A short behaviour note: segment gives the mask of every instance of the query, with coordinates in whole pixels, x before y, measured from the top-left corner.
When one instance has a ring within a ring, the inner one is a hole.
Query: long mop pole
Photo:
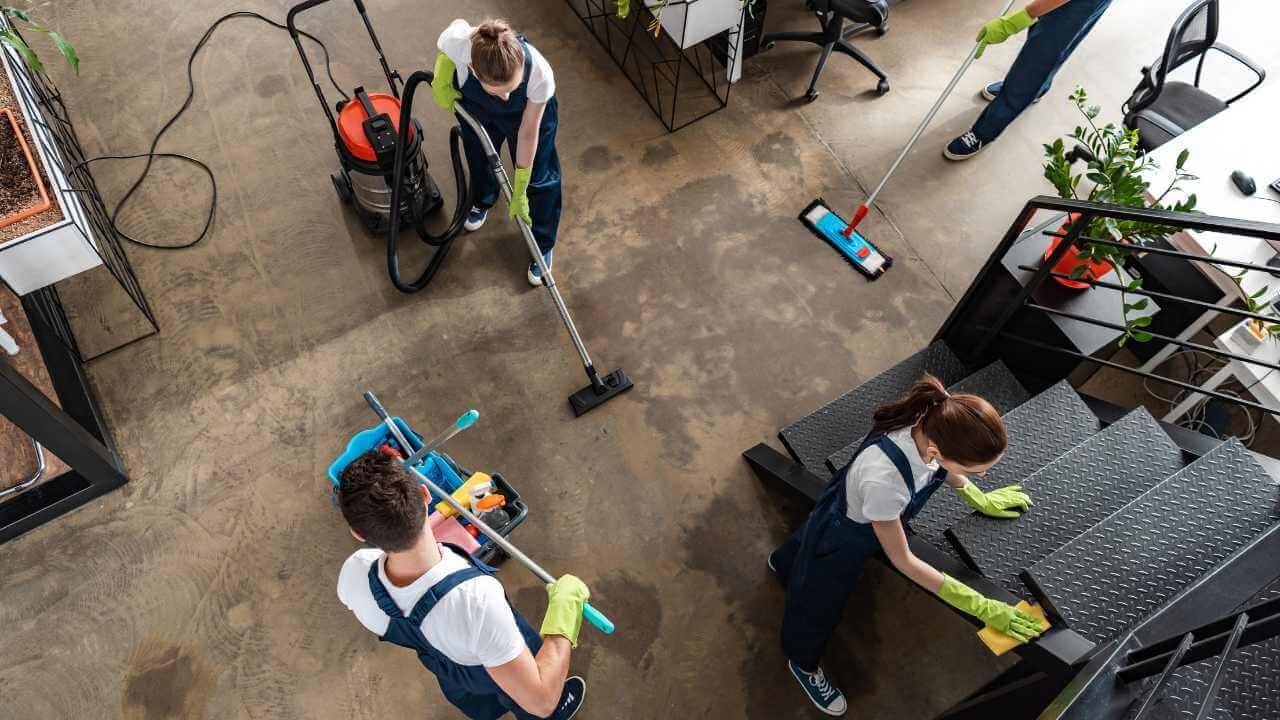
[[[405,466],[434,494],[442,499],[456,511],[490,539],[509,556],[516,560],[546,584],[554,583],[556,579],[509,541],[478,518],[468,509],[413,466],[406,462]],[[406,453],[413,453],[413,447],[372,392],[365,392],[364,398]],[[583,618],[606,634],[613,634],[615,627],[612,621],[588,603],[583,604]]]
[[[850,238],[856,227],[868,213],[890,178],[895,172],[916,143],[975,59],[982,43],[976,42],[961,66],[940,95],[879,183],[863,204],[857,209],[851,221],[842,232],[845,238]],[[1016,0],[1008,0],[999,15],[1003,16],[1007,13]]]

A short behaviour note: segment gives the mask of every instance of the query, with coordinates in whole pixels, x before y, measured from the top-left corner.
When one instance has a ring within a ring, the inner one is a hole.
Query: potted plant
[[[1137,207],[1186,212],[1195,209],[1196,195],[1183,190],[1182,183],[1197,177],[1183,169],[1190,153],[1186,149],[1177,157],[1173,177],[1168,186],[1158,193],[1151,191],[1148,173],[1157,166],[1156,161],[1139,149],[1137,132],[1112,123],[1099,126],[1096,120],[1101,111],[1097,105],[1089,105],[1086,90],[1078,88],[1069,97],[1086,123],[1075,128],[1069,137],[1076,146],[1068,152],[1062,137],[1045,146],[1044,176],[1062,198]],[[1157,223],[1094,216],[1081,232],[1081,237],[1113,240],[1129,247],[1118,247],[1085,241],[1070,249],[1053,269],[1070,277],[1054,279],[1069,287],[1084,288],[1091,286],[1082,279],[1099,279],[1128,255],[1174,232],[1176,228]],[[1129,304],[1127,295],[1122,291],[1126,332],[1120,344],[1129,339],[1144,341],[1151,339],[1150,334],[1140,329],[1151,323],[1150,316],[1129,319],[1129,311],[1146,309],[1148,301],[1144,298]],[[1059,234],[1065,236],[1081,218],[1072,214],[1060,229]],[[1046,260],[1064,239],[1056,237],[1045,254]],[[1135,278],[1126,288],[1133,291],[1141,287],[1141,278]],[[1073,165],[1078,160],[1084,160],[1084,171],[1076,172]]]

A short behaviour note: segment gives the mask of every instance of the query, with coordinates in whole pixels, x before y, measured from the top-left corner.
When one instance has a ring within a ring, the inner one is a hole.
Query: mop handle
[[[478,411],[470,409],[456,420],[454,424],[423,445],[421,448],[404,460],[407,464],[416,466],[431,452],[440,447],[454,436],[473,425],[480,417]]]
[[[982,46],[982,42],[976,42],[967,57],[921,122],[877,186],[855,213],[853,219],[842,233],[846,238],[850,237],[854,229],[867,214],[887,183],[916,143],[975,59],[978,52]],[[1007,0],[999,16],[1005,15],[1017,0]]]
[[[478,518],[468,509],[414,467],[406,463],[406,467],[434,494],[441,498],[510,556],[522,564],[545,584],[551,584],[556,581],[554,577],[502,536]],[[404,450],[409,451],[412,446],[382,405],[371,392],[365,392],[365,399]],[[605,634],[612,634],[615,628],[614,623],[588,603],[583,603],[583,617]]]

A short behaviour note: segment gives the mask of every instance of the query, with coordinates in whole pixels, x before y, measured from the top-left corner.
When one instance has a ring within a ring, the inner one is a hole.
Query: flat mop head
[[[593,383],[569,396],[569,402],[573,410],[575,417],[579,417],[615,397],[633,388],[633,383],[623,370],[619,368],[601,377],[599,386]]]
[[[893,260],[872,243],[855,231],[845,238],[844,232],[849,225],[842,218],[828,207],[822,198],[817,198],[800,213],[799,220],[815,235],[829,244],[854,267],[870,280],[878,279],[893,264]]]

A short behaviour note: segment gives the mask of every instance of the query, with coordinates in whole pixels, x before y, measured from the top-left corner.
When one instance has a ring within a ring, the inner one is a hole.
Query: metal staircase
[[[1276,461],[1256,455],[1235,440],[1222,442],[1158,421],[1144,408],[1126,410],[1073,390],[1081,365],[1124,365],[1099,352],[1092,355],[1059,347],[1090,320],[1076,312],[1066,327],[1033,298],[1035,284],[1050,276],[1049,267],[1020,267],[1021,279],[998,277],[1000,263],[995,255],[931,345],[789,425],[777,434],[789,457],[762,443],[743,453],[758,476],[797,498],[816,499],[836,471],[846,466],[870,425],[873,408],[900,397],[925,371],[936,375],[954,392],[970,392],[987,398],[1002,413],[1010,439],[1007,454],[979,483],[985,489],[1019,482],[1036,504],[1017,520],[997,520],[974,514],[952,492],[938,492],[912,522],[910,542],[914,554],[987,595],[1010,602],[1029,596],[1046,608],[1054,627],[1035,641],[1018,647],[1019,664],[945,713],[943,718],[1040,718],[1044,720],[1280,720],[1280,483],[1268,470]],[[1160,223],[1280,238],[1280,228],[1160,212]],[[996,253],[1023,237],[1034,212],[1045,207],[1112,216],[1110,207],[1038,198],[1030,202]],[[1114,214],[1128,219],[1138,211],[1119,208]],[[1162,293],[1166,305],[1179,299]]]

